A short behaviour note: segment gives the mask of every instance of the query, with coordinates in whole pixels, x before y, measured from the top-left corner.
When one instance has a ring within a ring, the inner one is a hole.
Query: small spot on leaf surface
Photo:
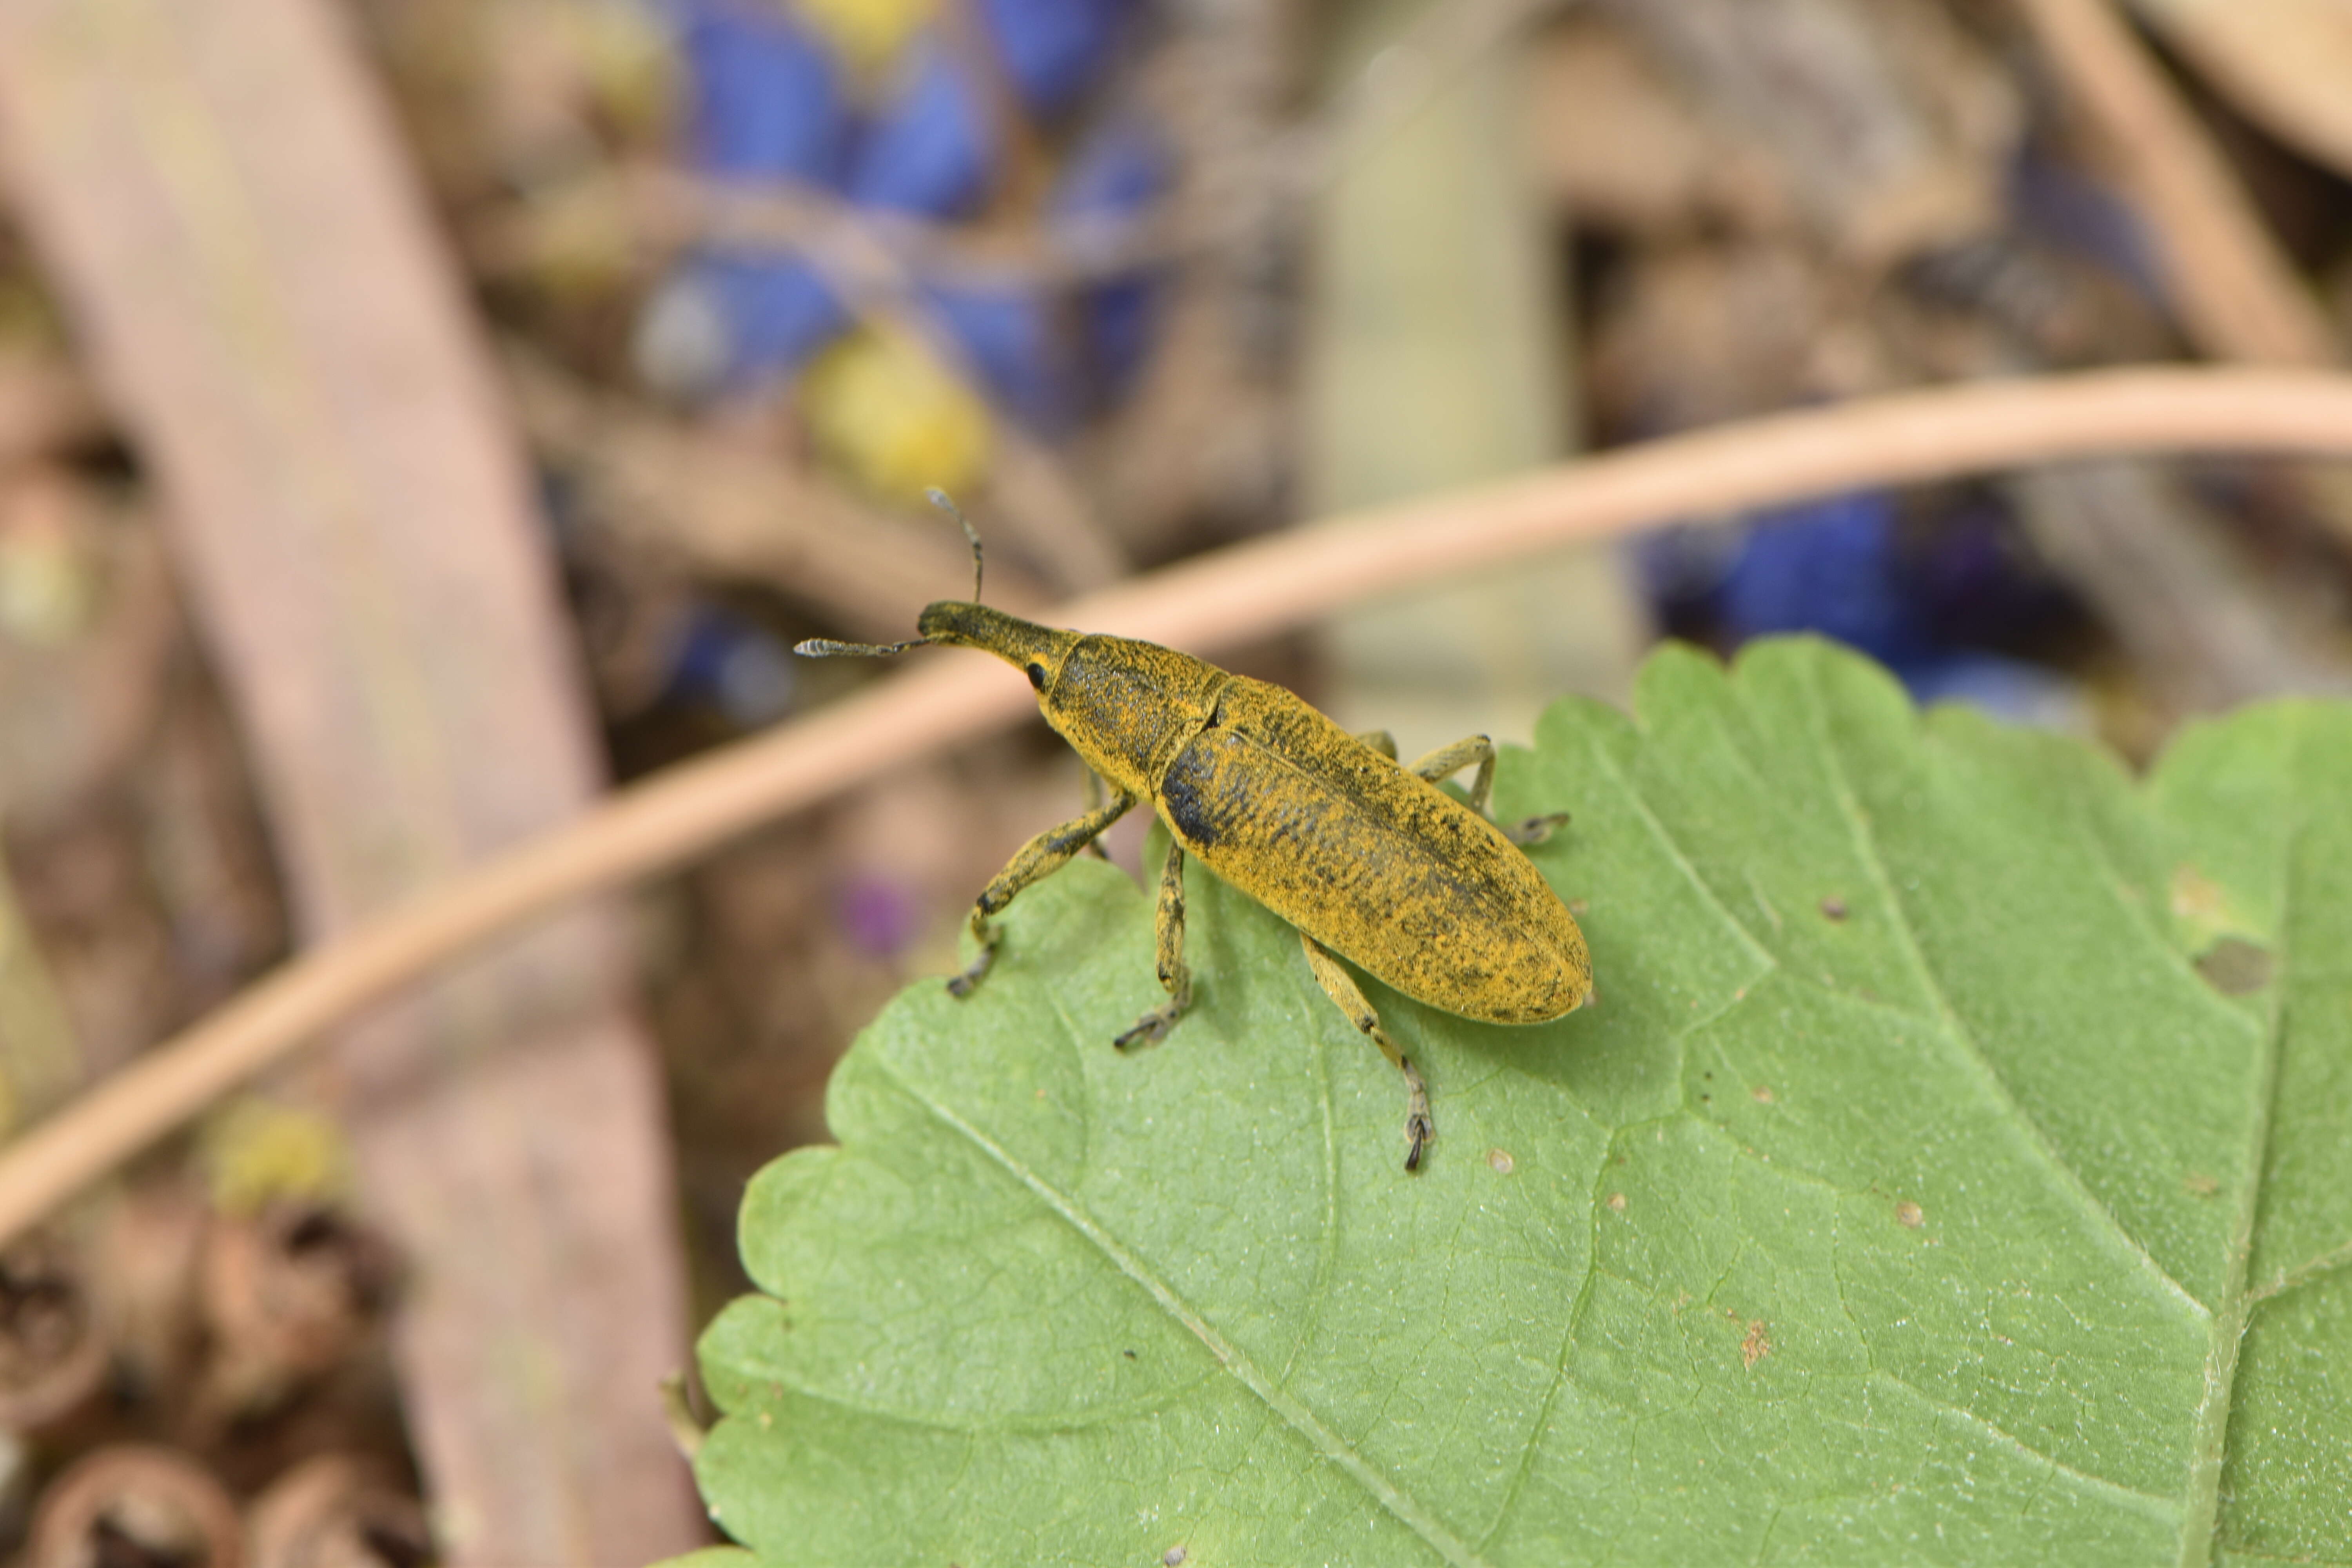
[[[2224,937],[2198,958],[2195,965],[2200,976],[2223,995],[2244,995],[2260,990],[2271,983],[2275,971],[2275,961],[2267,950],[2235,937]]]

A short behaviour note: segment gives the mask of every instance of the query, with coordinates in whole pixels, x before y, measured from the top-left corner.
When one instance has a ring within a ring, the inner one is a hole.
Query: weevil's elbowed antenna
[[[982,604],[982,553],[981,540],[972,525],[950,498],[940,489],[931,488],[926,490],[927,499],[937,508],[944,511],[960,525],[970,542],[974,563],[974,585],[971,602],[975,605]]]
[[[847,656],[887,657],[930,643],[931,638],[922,637],[889,645],[870,645],[820,638],[806,639],[794,646],[796,655],[814,658]],[[970,541],[974,566],[974,582],[971,603],[978,605],[982,601],[982,552],[981,541],[971,522],[943,490],[933,487],[926,491],[927,500],[958,521]]]

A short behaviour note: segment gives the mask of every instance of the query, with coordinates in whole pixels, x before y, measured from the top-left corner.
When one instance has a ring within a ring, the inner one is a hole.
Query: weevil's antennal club
[[[859,644],[823,638],[805,639],[793,647],[797,655],[813,658],[852,656],[862,657],[889,657],[929,643],[931,638],[919,637],[888,645]],[[961,525],[971,543],[974,567],[974,582],[971,603],[978,605],[982,601],[982,553],[981,539],[968,519],[943,490],[933,487],[925,493],[931,503],[950,515]]]
[[[919,637],[889,645],[866,645],[823,638],[806,639],[795,645],[793,651],[803,657],[818,658],[849,656],[870,657],[888,657],[928,644],[929,639]]]

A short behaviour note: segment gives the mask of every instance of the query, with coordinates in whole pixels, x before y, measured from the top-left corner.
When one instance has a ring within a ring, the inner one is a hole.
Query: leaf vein
[[[2286,1295],[2340,1272],[2352,1264],[2352,1240],[2278,1275],[2268,1284],[2249,1293],[2247,1302],[2250,1307]]]
[[[1559,1395],[1568,1378],[1568,1366],[1600,1274],[1601,1222],[1604,1204],[1600,1191],[1608,1174],[1610,1155],[1616,1146],[1613,1137],[1597,1152],[1591,1189],[1592,1200],[1588,1206],[1589,1247],[1584,1273],[1554,1356],[1551,1376],[1521,1449],[1519,1463],[1497,1506],[1493,1521],[1475,1543],[1483,1554],[1508,1523],[1532,1470]]]
[[[1324,1142],[1324,1206],[1322,1232],[1315,1274],[1308,1287],[1307,1310],[1301,1312],[1297,1334],[1276,1381],[1286,1384],[1298,1358],[1307,1351],[1328,1300],[1331,1278],[1337,1266],[1339,1239],[1338,1213],[1338,1134],[1330,1071],[1330,1058],[1327,1029],[1309,1026],[1304,1029],[1314,1057],[1318,1110]],[[1314,1000],[1321,1000],[1319,989]]]
[[[1808,663],[1805,675],[1809,719],[1832,793],[1856,856],[1889,913],[1904,958],[1933,1005],[1939,1026],[2045,1166],[2089,1218],[2126,1249],[2139,1268],[2199,1317],[2210,1320],[2211,1310],[2170,1275],[2062,1154],[2043,1127],[2024,1108],[1959,1016],[1938,973],[1927,960],[1909,910],[1878,852],[1875,835],[1855,795],[1834,736],[1830,733],[1817,666]]]
[[[1277,1384],[1244,1350],[1225,1338],[1206,1317],[1069,1194],[1052,1184],[977,1126],[884,1063],[882,1069],[932,1116],[985,1154],[1154,1301],[1160,1310],[1203,1345],[1218,1363],[1276,1416],[1454,1568],[1486,1568],[1483,1558],[1425,1505],[1388,1477],[1302,1402]]]
[[[1729,910],[1605,747],[1596,736],[1589,739],[1589,750],[1600,770],[1616,785],[1651,837],[1667,855],[1696,893],[1760,966],[1759,974],[1780,968],[1780,961]]]
[[[1005,1435],[1033,1436],[1080,1432],[1140,1416],[1171,1413],[1179,1407],[1181,1397],[1207,1384],[1208,1373],[1129,1399],[1098,1405],[1080,1415],[991,1420],[959,1420],[933,1414],[915,1413],[858,1400],[772,1372],[767,1381],[790,1394],[853,1415],[919,1430],[974,1437]]]
[[[2087,1489],[2121,1502],[2138,1513],[2168,1521],[2183,1511],[2179,1500],[2137,1489],[2081,1469],[2050,1455],[1970,1410],[1934,1395],[1896,1374],[1874,1366],[1868,1374],[1870,1380],[1895,1388],[1915,1398],[1932,1410],[1996,1441],[2011,1451],[2036,1462],[2053,1476],[2076,1482]]]

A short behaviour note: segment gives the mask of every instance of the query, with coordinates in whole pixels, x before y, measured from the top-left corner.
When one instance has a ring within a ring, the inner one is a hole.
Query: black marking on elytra
[[[1186,757],[1180,757],[1161,780],[1160,794],[1171,825],[1194,846],[1203,848],[1213,847],[1223,834],[1209,816],[1209,805],[1200,791]]]

